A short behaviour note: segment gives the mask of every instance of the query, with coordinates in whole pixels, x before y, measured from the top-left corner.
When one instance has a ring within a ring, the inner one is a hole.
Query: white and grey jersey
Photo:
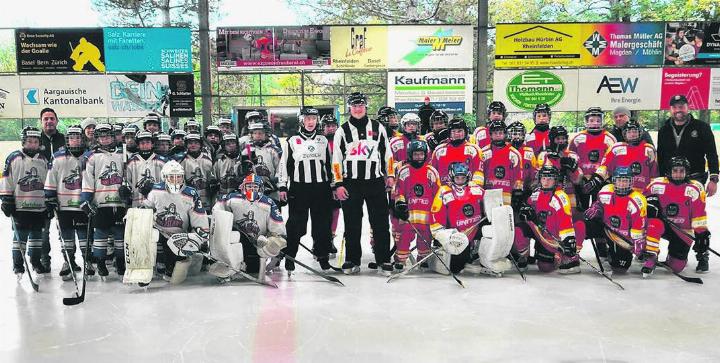
[[[281,153],[281,149],[276,146],[271,142],[266,142],[260,146],[249,143],[250,151],[255,153],[257,160],[254,170],[257,175],[264,177],[269,177],[272,181],[278,177],[278,172],[280,164]]]
[[[17,210],[24,211],[40,212],[46,210],[45,201],[44,183],[47,175],[48,165],[48,161],[41,153],[37,153],[35,156],[31,157],[19,150],[17,150],[8,155],[0,182],[0,196],[4,199],[14,199]]]
[[[132,207],[137,207],[143,204],[144,196],[140,193],[140,189],[148,180],[154,184],[162,181],[161,172],[162,168],[168,160],[166,157],[152,153],[147,160],[140,156],[138,152],[130,157],[126,166],[127,180],[132,192]]]
[[[237,189],[238,183],[241,181],[237,174],[237,169],[239,165],[239,158],[232,158],[225,154],[221,154],[213,166],[213,173],[218,177],[220,184],[220,189],[218,199],[223,195],[227,194]]]
[[[210,197],[207,190],[208,183],[216,178],[213,172],[213,165],[211,157],[205,153],[201,153],[196,159],[186,152],[180,163],[184,168],[186,185],[195,189],[199,195],[204,207],[207,208],[211,207]]]
[[[327,138],[321,135],[313,134],[309,136],[298,134],[287,139],[287,148],[282,156],[278,175],[279,179],[278,185],[279,189],[283,190],[288,188],[291,182],[298,183],[322,183],[329,182],[331,177],[331,152]]]
[[[205,233],[209,231],[209,224],[208,217],[197,192],[194,188],[186,186],[178,193],[171,193],[167,191],[163,182],[154,185],[147,198],[142,201],[142,205],[148,208],[153,208],[155,212],[154,217],[154,227],[161,231],[164,235],[168,236],[177,233],[191,232],[198,228],[202,229]]]
[[[233,192],[225,196],[218,201],[214,207],[213,211],[221,210],[233,213],[233,230],[237,230],[247,235],[250,239],[255,240],[259,235],[268,236],[279,236],[286,237],[286,231],[280,209],[274,201],[267,196],[263,195],[260,199],[253,202],[248,201],[242,194]]]
[[[112,151],[108,151],[98,147],[85,153],[83,157],[85,162],[83,164],[81,202],[93,200],[97,207],[125,207],[124,203],[121,199],[118,191],[124,179],[123,158],[123,154],[122,149],[116,148]]]
[[[80,211],[82,183],[82,171],[83,155],[75,156],[66,149],[63,148],[54,154],[52,163],[50,165],[45,183],[45,195],[49,198],[56,198],[58,202],[58,208],[62,211]]]

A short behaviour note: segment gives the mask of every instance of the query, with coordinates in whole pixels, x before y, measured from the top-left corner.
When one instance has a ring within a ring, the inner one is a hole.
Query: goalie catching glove
[[[174,254],[181,257],[187,257],[199,252],[203,252],[208,250],[207,241],[199,236],[195,233],[175,233],[167,241],[167,245]]]

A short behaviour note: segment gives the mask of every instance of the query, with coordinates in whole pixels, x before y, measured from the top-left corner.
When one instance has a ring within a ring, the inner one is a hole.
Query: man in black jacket
[[[707,196],[710,197],[714,195],[717,189],[719,167],[715,139],[709,124],[696,119],[688,112],[688,102],[685,96],[681,95],[671,97],[670,104],[671,115],[658,132],[658,146],[657,151],[658,155],[659,175],[666,175],[670,168],[670,159],[675,156],[684,156],[690,161],[690,178],[699,181],[704,185],[709,180],[706,186]],[[707,160],[708,171],[704,168]]]
[[[432,130],[430,126],[430,118],[432,114],[435,110],[430,104],[430,97],[426,96],[424,99],[424,104],[418,108],[418,115],[421,120],[421,127],[420,134],[425,134],[431,132]]]
[[[40,152],[51,165],[53,160],[53,154],[61,148],[65,146],[65,136],[57,130],[58,119],[55,111],[51,108],[43,108],[40,113],[40,122],[42,127]],[[48,272],[51,268],[50,255],[51,248],[49,238],[49,234],[50,218],[45,220],[45,226],[43,230],[43,239],[41,257],[41,262]]]
[[[614,109],[613,114],[613,118],[616,124],[612,126],[609,131],[615,138],[619,142],[624,142],[623,129],[631,117],[631,111],[627,107],[623,106],[619,106]],[[650,144],[655,145],[650,135],[647,130],[643,128],[641,135],[641,141],[645,141]]]

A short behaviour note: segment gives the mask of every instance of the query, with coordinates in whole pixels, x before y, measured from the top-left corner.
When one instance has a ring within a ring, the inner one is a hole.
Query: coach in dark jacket
[[[430,125],[430,118],[432,114],[435,110],[430,103],[430,99],[427,95],[424,100],[424,104],[419,107],[418,111],[418,115],[421,120],[421,128],[420,133],[423,135],[428,133],[432,131]]]
[[[54,110],[50,108],[45,108],[41,111],[40,120],[42,129],[41,140],[41,150],[40,152],[48,161],[52,161],[53,154],[58,151],[61,147],[65,146],[65,136],[57,130],[58,119]]]
[[[610,133],[615,137],[618,142],[624,142],[623,130],[628,121],[630,120],[631,114],[630,110],[624,106],[617,106],[613,112],[613,116],[615,123],[610,129]],[[643,127],[641,135],[641,140],[645,141],[650,144],[655,145],[648,131]]]
[[[696,119],[688,112],[687,98],[681,94],[671,97],[670,104],[671,115],[658,132],[658,149],[657,147],[659,169],[660,175],[666,175],[670,167],[670,159],[675,156],[685,156],[690,163],[690,178],[697,180],[704,184],[708,179],[710,180],[706,187],[708,198],[716,193],[719,167],[715,140],[709,124]],[[705,170],[706,160],[709,171]]]

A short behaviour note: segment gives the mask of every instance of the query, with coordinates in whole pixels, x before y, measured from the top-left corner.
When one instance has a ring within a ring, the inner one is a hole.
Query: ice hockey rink
[[[684,274],[704,278],[704,285],[688,284],[660,268],[650,280],[642,280],[636,261],[628,275],[613,277],[627,289],[623,292],[583,264],[579,275],[542,274],[531,264],[526,283],[513,270],[501,278],[460,274],[467,288],[463,289],[449,277],[431,273],[413,273],[387,284],[384,277],[364,267],[371,258],[367,233],[364,238],[363,270],[359,276],[335,275],[347,285],[343,288],[298,269],[291,282],[282,273],[271,276],[280,289],[272,289],[249,282],[235,282],[220,286],[209,276],[192,276],[183,285],[170,286],[160,280],[147,289],[121,284],[112,269],[108,281],[90,280],[84,304],[66,307],[61,298],[74,296],[73,281],[64,282],[57,276],[62,260],[53,230],[53,276],[39,278],[40,293],[33,291],[25,275],[19,284],[11,270],[9,218],[0,218],[0,235],[6,246],[0,254],[0,362],[17,362],[414,362],[717,362],[720,358],[720,303],[720,258],[710,257],[710,274],[696,275],[694,254]],[[708,211],[714,236],[719,235],[720,202],[717,196],[709,200]],[[301,249],[298,258],[313,267],[317,266],[308,252]],[[581,255],[594,264],[592,249],[588,244]],[[711,246],[718,247],[716,236]],[[307,235],[302,242],[311,243]]]

